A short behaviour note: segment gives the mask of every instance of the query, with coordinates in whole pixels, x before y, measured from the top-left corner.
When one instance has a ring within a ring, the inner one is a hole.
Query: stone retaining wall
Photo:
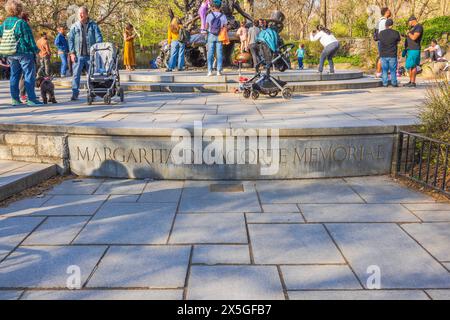
[[[228,163],[209,165],[204,163],[178,164],[173,163],[170,156],[175,146],[170,137],[170,132],[163,131],[151,133],[142,132],[135,135],[128,132],[124,135],[118,131],[95,134],[82,130],[55,131],[38,132],[36,128],[17,131],[0,131],[0,160],[11,160],[42,163],[56,164],[60,174],[72,172],[77,175],[116,178],[192,179],[223,179],[227,180],[238,179],[283,179],[326,178],[389,174],[394,171],[396,164],[397,127],[374,127],[370,128],[346,128],[312,129],[280,131],[279,147],[274,151],[279,162],[279,171],[268,176],[261,173],[261,165],[258,161],[254,163]],[[203,152],[208,144],[203,144]]]
[[[54,135],[38,133],[4,132],[0,131],[0,160],[13,160],[40,163],[57,164],[59,173],[64,173],[68,172],[70,168],[69,163],[67,137],[66,135]]]

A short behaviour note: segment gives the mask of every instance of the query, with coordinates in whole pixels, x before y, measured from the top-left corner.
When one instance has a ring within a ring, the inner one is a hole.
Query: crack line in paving
[[[46,221],[48,220],[48,217],[44,218],[43,220],[35,226],[27,235],[27,236],[20,241],[17,246],[16,246],[1,259],[0,258],[0,263],[4,262],[10,256],[28,239],[31,235],[33,233]],[[25,216],[24,218],[26,218]]]
[[[347,265],[350,269],[358,281],[360,285],[363,289],[365,288],[361,280],[357,275],[357,274],[351,265],[341,249],[334,238],[332,237],[331,233],[325,224],[323,224],[323,226],[326,231],[336,247],[340,253]]]
[[[179,213],[179,211],[181,204],[183,194],[186,186],[185,181],[183,181],[182,187],[177,204],[174,217],[172,222],[171,227],[169,231],[169,234],[166,241],[166,245],[169,245],[171,236],[175,225],[176,219]]]
[[[414,241],[427,253],[439,264],[445,269],[443,270],[448,270],[440,260],[439,260],[428,250],[417,240],[409,233],[403,228],[401,223],[396,223],[397,226],[409,237]]]
[[[283,290],[283,295],[284,293],[285,300],[290,300],[288,294],[287,286],[286,285],[281,269],[280,265],[277,265],[277,270],[280,280]]]
[[[185,280],[185,283],[183,291],[182,300],[187,300],[187,294],[189,282],[189,280],[191,272],[192,263],[194,248],[193,244],[191,247],[188,264]]]
[[[105,256],[110,248],[110,246],[107,246],[100,258],[90,273],[85,282],[82,286],[82,288],[85,288],[87,284],[91,279],[94,274],[98,268],[98,267],[102,260]]]

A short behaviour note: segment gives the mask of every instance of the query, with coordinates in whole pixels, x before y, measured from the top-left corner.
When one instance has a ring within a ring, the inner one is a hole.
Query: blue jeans
[[[319,72],[323,72],[323,71],[325,60],[328,60],[331,74],[335,72],[334,67],[333,58],[336,54],[338,52],[339,46],[339,42],[334,42],[325,47],[321,55],[320,59],[319,68]]]
[[[388,78],[388,73],[390,70],[391,78],[391,84],[395,86],[396,85],[398,84],[397,77],[397,58],[391,57],[383,57],[381,58],[382,70],[382,76],[383,86],[388,86],[389,81]]]
[[[77,57],[76,61],[73,66],[73,71],[72,90],[74,97],[78,97],[79,93],[81,74],[84,67],[88,70],[90,65],[90,57],[88,56],[81,56]]]
[[[172,41],[171,46],[171,55],[168,66],[170,70],[173,70],[178,66],[179,71],[180,70],[184,69],[185,65],[185,44],[178,41]]]
[[[21,54],[8,57],[8,61],[10,65],[10,92],[12,99],[20,101],[20,96],[19,83],[23,73],[24,79],[25,90],[29,101],[37,102],[37,98],[35,92],[36,71],[35,58],[33,54]]]
[[[60,74],[61,76],[65,76],[67,75],[68,67],[68,58],[67,53],[61,53],[63,54],[59,54],[59,56],[61,60],[61,65]]]
[[[208,49],[207,59],[208,65],[208,72],[212,72],[214,61],[214,53],[216,53],[217,67],[217,72],[221,72],[223,68],[223,46],[222,42],[218,41],[218,36],[216,36],[212,34],[208,34],[208,41],[207,45]]]
[[[301,57],[298,57],[298,63],[299,69],[303,69],[304,68],[303,59],[305,58]]]

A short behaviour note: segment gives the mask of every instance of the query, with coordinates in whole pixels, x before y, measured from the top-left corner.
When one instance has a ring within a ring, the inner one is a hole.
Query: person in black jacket
[[[386,22],[386,29],[380,32],[379,36],[380,50],[380,55],[382,67],[382,76],[383,86],[387,87],[389,83],[388,74],[390,71],[391,79],[391,85],[394,87],[398,87],[397,75],[398,53],[398,45],[401,40],[400,32],[393,30],[393,25],[394,23],[392,19],[388,19]]]

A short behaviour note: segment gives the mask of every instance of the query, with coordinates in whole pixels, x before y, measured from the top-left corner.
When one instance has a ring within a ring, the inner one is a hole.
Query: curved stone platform
[[[256,101],[246,100],[235,94],[199,94],[195,93],[171,94],[148,92],[127,93],[125,104],[115,100],[111,106],[99,102],[89,107],[82,101],[31,108],[26,107],[14,108],[7,106],[7,82],[0,83],[0,159],[52,163],[57,164],[61,169],[85,176],[124,178],[234,180],[258,179],[262,180],[281,179],[324,178],[389,174],[395,156],[396,131],[417,124],[418,105],[424,96],[425,88],[395,90],[391,88],[296,95],[292,100],[262,98]],[[188,149],[189,145],[196,151],[188,162],[177,163],[173,155]],[[71,90],[57,90],[57,101],[67,101]],[[268,169],[264,156],[276,159],[277,166],[275,172]],[[222,153],[215,153],[213,141],[224,146]],[[256,136],[256,153],[248,144]],[[199,136],[194,137],[196,121],[200,123]],[[239,148],[239,140],[243,136],[247,147]],[[258,146],[264,146],[266,135],[268,143],[265,149]],[[226,142],[234,142],[232,147],[227,147]],[[183,137],[186,144],[180,145]],[[197,164],[195,155],[199,155]]]
[[[171,92],[188,92],[219,93],[234,92],[238,87],[240,75],[236,70],[228,71],[222,76],[215,76],[207,77],[204,71],[164,72],[152,70],[140,70],[133,72],[121,72],[121,83],[125,90],[130,91]],[[288,82],[288,86],[292,88],[294,92],[305,92],[326,91],[375,88],[381,86],[381,81],[366,76],[360,71],[354,71],[340,70],[334,74],[325,73],[321,74],[314,70],[289,70],[283,73],[279,72],[273,72],[273,76],[281,80]],[[71,79],[59,79],[55,81],[56,85],[63,88],[71,88]],[[245,77],[252,77],[253,71],[245,70],[240,74]]]

